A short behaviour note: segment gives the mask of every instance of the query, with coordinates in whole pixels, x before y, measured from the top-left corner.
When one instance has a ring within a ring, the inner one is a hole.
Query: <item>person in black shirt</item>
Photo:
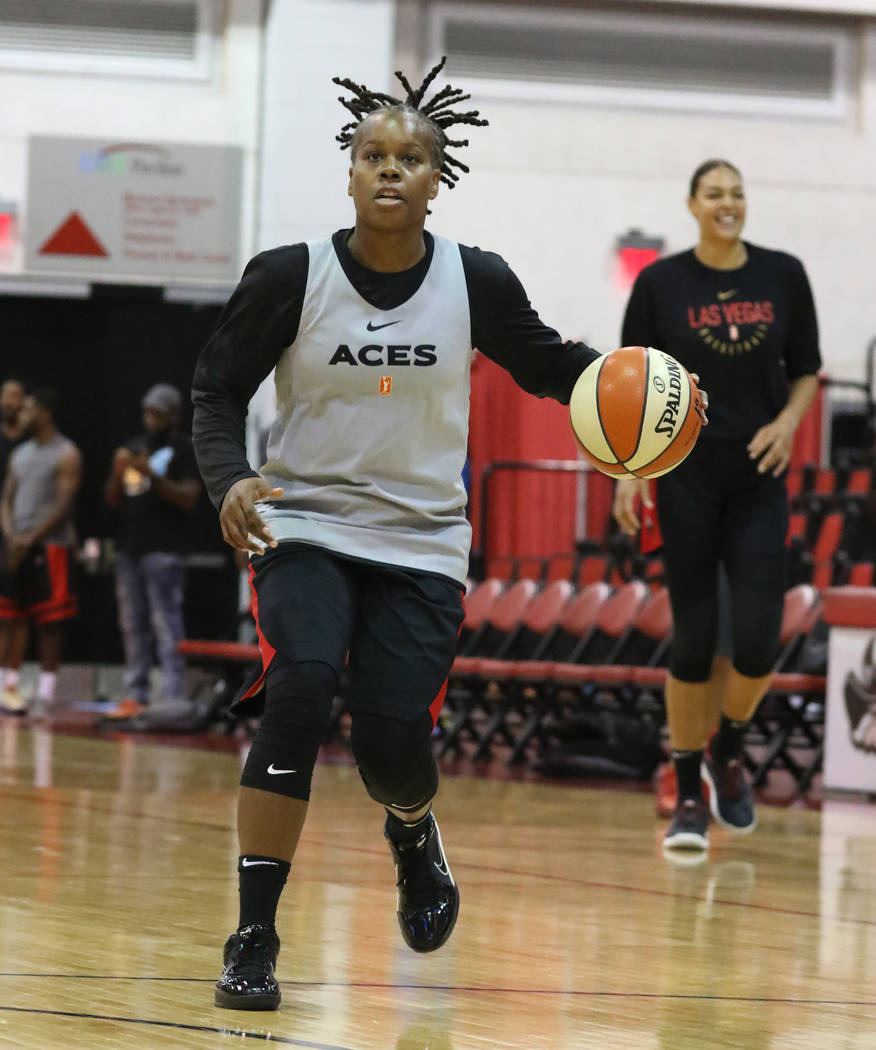
[[[142,399],[144,432],[117,449],[104,492],[107,504],[120,510],[120,525],[115,570],[119,622],[125,650],[127,696],[105,717],[130,718],[142,712],[148,704],[153,653],[157,651],[162,674],[162,703],[182,701],[184,661],[176,646],[184,636],[183,611],[185,516],[195,508],[201,488],[190,439],[176,428],[182,401],[179,390],[162,382],[152,387]]]
[[[0,385],[0,492],[4,484],[9,460],[15,448],[27,439],[22,413],[25,391],[24,385],[19,379],[9,378]],[[27,643],[28,620],[24,619],[14,621],[0,618],[0,700],[0,707],[18,708],[22,703],[19,692],[19,670],[11,665],[13,652],[23,651]],[[0,572],[6,562],[6,540],[0,531]],[[19,635],[13,643],[13,634]]]
[[[679,794],[677,808],[664,840],[667,848],[706,849],[709,811],[704,801],[702,779],[708,787],[712,814],[719,824],[737,832],[752,831],[757,821],[741,758],[745,728],[770,684],[778,646],[786,581],[785,537],[789,518],[785,479],[794,433],[816,394],[821,360],[814,303],[804,268],[796,257],[749,243],[740,237],[747,210],[741,175],[730,162],[715,159],[701,164],[691,181],[689,207],[700,227],[698,246],[647,266],[636,279],[623,321],[622,342],[627,345],[652,345],[675,356],[709,392],[709,424],[686,461],[656,482],[656,500],[675,629],[666,690],[666,707]],[[719,562],[725,566],[730,587],[733,665],[727,677],[720,728],[705,746],[709,682],[717,632]],[[647,481],[618,481],[613,512],[622,528],[632,534],[638,529],[637,498],[650,505]]]
[[[457,114],[453,106],[467,97],[447,85],[427,102],[423,97],[443,60],[416,91],[397,73],[408,94],[403,102],[336,78],[354,97],[343,101],[355,118],[337,136],[351,151],[348,191],[355,205],[356,225],[324,239],[266,251],[251,261],[198,362],[193,383],[195,452],[228,544],[250,552],[263,668],[241,703],[249,705],[264,684],[264,713],[244,767],[238,805],[240,923],[225,945],[223,973],[215,989],[215,1004],[232,1009],[278,1008],[276,910],[306,816],[313,769],[341,672],[349,655],[352,750],[369,795],[385,808],[384,833],[397,868],[399,925],[406,943],[416,951],[432,952],[447,942],[456,921],[460,899],[431,809],[439,778],[430,740],[443,699],[461,625],[470,540],[462,473],[466,455],[470,369],[473,346],[506,368],[525,390],[568,403],[573,385],[598,353],[580,343],[565,343],[538,318],[516,276],[499,256],[434,236],[423,229],[429,202],[466,167],[446,150],[466,143],[448,139],[447,130],[456,123],[483,124],[476,113]],[[261,471],[249,465],[243,443],[248,399],[273,369],[278,407]]]
[[[4,477],[9,457],[16,446],[22,443],[27,437],[23,423],[22,408],[25,396],[24,384],[19,379],[7,379],[0,386],[0,478]]]

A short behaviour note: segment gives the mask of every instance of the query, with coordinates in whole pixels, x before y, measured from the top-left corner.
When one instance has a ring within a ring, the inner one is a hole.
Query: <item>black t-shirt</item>
[[[706,439],[749,439],[760,427],[772,421],[788,400],[789,381],[817,372],[821,364],[815,308],[807,276],[801,262],[789,254],[746,243],[748,261],[739,269],[719,270],[702,264],[692,249],[663,259],[645,268],[637,278],[626,311],[622,332],[622,345],[648,345],[667,352],[700,377],[700,385],[709,395],[709,426],[702,431]]]
[[[309,260],[307,244],[301,243],[265,251],[251,260],[198,361],[193,381],[194,427],[199,466],[211,500],[218,509],[230,485],[255,473],[247,462],[245,447],[245,418],[249,399],[296,337],[307,283]],[[583,369],[600,355],[582,342],[563,341],[555,330],[542,322],[515,274],[498,254],[459,244],[469,303],[472,345],[508,371],[523,390],[567,404],[575,383]],[[424,232],[425,254],[415,266],[398,273],[375,272],[360,264],[351,253],[347,243],[351,229],[337,231],[332,237],[337,258],[351,284],[366,301],[381,310],[391,310],[409,300],[423,283],[433,258],[434,242],[429,232]]]
[[[186,512],[156,494],[149,477],[130,467],[124,473],[122,481],[121,528],[119,539],[120,550],[135,556],[156,552],[181,553],[185,550],[184,524]],[[161,476],[173,481],[199,478],[190,437],[178,432],[172,432],[162,436],[140,435],[125,442],[125,446],[135,452],[144,452],[149,456],[152,469]]]
[[[28,439],[28,435],[24,433],[15,438],[10,438],[0,430],[0,493],[5,482],[6,472],[9,460],[14,449]]]

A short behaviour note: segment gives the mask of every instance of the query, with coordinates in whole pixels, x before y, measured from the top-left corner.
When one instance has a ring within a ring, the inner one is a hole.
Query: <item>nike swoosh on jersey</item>
[[[368,322],[366,326],[368,331],[374,332],[386,327],[399,323],[403,319],[399,319],[394,321],[375,325],[371,322]]]
[[[736,294],[738,290],[734,289],[728,291],[722,292],[718,292],[717,295],[718,299],[722,301],[726,300],[730,298]]]
[[[267,769],[268,774],[274,775],[283,774],[291,774],[299,772],[294,769],[281,769],[275,768],[272,762]]]

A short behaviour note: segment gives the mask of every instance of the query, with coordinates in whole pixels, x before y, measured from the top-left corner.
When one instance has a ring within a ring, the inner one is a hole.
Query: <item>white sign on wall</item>
[[[831,626],[829,637],[827,700],[825,724],[824,786],[876,793],[876,664],[873,659],[876,648],[876,630]]]
[[[239,275],[241,196],[243,151],[240,147],[157,143],[135,143],[36,135],[30,139],[25,254],[26,272],[72,273],[109,281],[150,280],[159,283],[181,280],[235,282]]]

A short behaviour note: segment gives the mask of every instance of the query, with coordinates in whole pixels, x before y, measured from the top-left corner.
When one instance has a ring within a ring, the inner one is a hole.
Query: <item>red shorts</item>
[[[7,621],[32,619],[39,625],[76,617],[78,610],[73,583],[75,556],[70,547],[56,544],[45,544],[31,548],[13,572],[5,568],[0,572],[0,620]]]

